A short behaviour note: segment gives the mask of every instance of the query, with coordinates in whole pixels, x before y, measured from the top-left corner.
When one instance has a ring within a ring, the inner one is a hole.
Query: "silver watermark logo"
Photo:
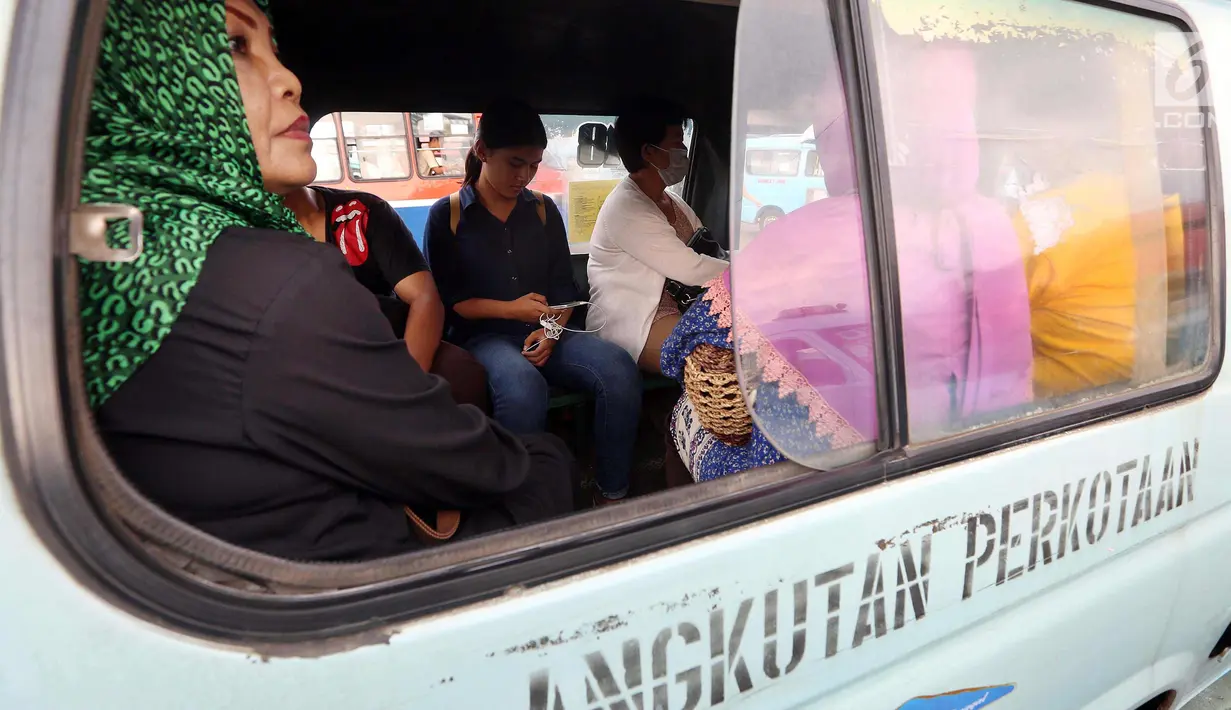
[[[1209,106],[1209,93],[1207,89],[1209,78],[1207,60],[1202,39],[1194,33],[1171,32],[1158,32],[1154,39],[1154,98],[1157,126],[1164,128],[1202,128],[1213,121],[1213,115],[1204,110]]]

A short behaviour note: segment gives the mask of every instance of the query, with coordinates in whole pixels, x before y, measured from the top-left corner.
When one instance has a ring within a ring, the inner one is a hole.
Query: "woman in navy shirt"
[[[465,184],[458,195],[441,199],[431,209],[425,231],[425,251],[445,305],[450,338],[470,351],[487,369],[495,420],[514,433],[530,433],[545,430],[550,385],[591,393],[596,399],[597,505],[619,500],[626,495],[641,404],[640,374],[634,362],[625,351],[590,334],[565,331],[558,341],[547,337],[539,318],[550,314],[566,325],[573,311],[550,308],[578,300],[564,225],[557,206],[548,198],[525,188],[535,176],[548,142],[539,114],[517,101],[501,101],[481,115],[476,143],[467,158]]]

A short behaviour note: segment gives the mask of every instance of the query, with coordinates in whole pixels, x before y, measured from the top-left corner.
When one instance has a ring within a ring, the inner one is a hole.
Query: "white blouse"
[[[637,359],[644,347],[667,277],[690,286],[700,286],[719,275],[727,268],[727,262],[697,253],[681,241],[667,218],[653,201],[629,178],[625,178],[607,198],[599,212],[589,247],[587,271],[590,289],[590,301],[599,307],[590,311],[588,328],[597,327],[601,318],[600,337],[617,345]],[[701,226],[699,218],[682,199],[667,193],[695,230]]]

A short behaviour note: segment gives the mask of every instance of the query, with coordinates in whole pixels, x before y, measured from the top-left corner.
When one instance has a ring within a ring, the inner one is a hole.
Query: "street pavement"
[[[1184,706],[1182,710],[1231,710],[1231,674],[1227,674],[1202,694]]]

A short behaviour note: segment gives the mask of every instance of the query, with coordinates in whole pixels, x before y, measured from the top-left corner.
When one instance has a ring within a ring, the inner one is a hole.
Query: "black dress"
[[[97,412],[98,423],[114,459],[138,488],[167,511],[225,541],[284,558],[304,560],[357,560],[396,554],[421,547],[402,508],[407,504],[430,521],[437,509],[461,509],[462,523],[457,539],[570,511],[573,458],[555,437],[515,437],[473,407],[455,405],[444,381],[420,370],[336,248],[284,232],[230,228],[215,241],[181,315],[159,349]]]

